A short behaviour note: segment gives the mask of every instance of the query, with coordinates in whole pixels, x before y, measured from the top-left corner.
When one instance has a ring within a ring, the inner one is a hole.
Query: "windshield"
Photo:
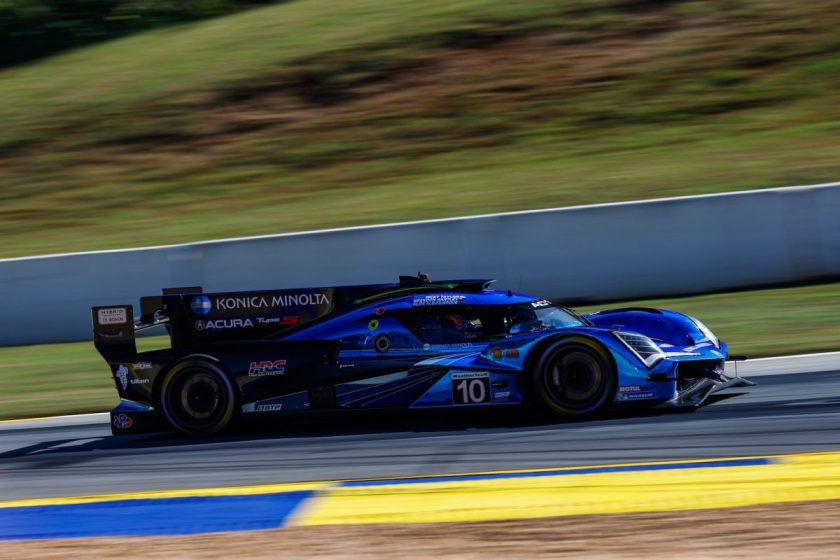
[[[569,310],[556,306],[545,300],[541,300],[511,307],[509,316],[507,317],[508,329],[509,334],[521,334],[540,330],[582,326],[585,322]]]

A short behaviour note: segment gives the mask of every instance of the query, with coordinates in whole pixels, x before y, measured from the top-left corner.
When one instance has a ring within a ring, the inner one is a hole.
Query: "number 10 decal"
[[[455,373],[451,374],[453,403],[465,405],[487,403],[491,401],[489,372],[471,372],[469,373]]]

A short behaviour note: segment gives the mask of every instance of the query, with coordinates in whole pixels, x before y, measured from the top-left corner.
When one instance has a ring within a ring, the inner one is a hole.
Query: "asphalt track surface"
[[[579,422],[560,422],[536,419],[530,413],[496,409],[480,415],[423,413],[392,415],[330,416],[314,419],[288,419],[223,438],[190,441],[167,433],[114,437],[102,416],[72,417],[63,420],[14,422],[0,425],[0,500],[83,495],[165,489],[198,488],[302,481],[446,474],[463,472],[554,467],[678,459],[708,458],[840,450],[840,358],[837,353],[819,356],[782,358],[743,364],[740,371],[758,383],[755,387],[733,389],[717,395],[714,401],[693,413],[632,412]]]

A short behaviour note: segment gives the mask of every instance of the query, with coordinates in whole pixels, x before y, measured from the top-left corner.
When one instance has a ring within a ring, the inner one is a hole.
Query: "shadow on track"
[[[442,411],[357,411],[288,413],[276,416],[244,421],[232,432],[210,438],[189,438],[170,432],[152,432],[143,434],[84,438],[53,439],[0,453],[0,460],[26,457],[43,459],[52,456],[56,462],[62,462],[62,456],[71,453],[221,446],[230,443],[356,435],[371,435],[417,433],[447,433],[470,430],[499,429],[555,428],[561,431],[564,426],[615,421],[623,419],[651,417],[673,414],[673,410],[630,409],[618,411],[609,411],[598,416],[582,419],[558,419],[536,410],[527,408]],[[43,464],[53,463],[47,459]]]

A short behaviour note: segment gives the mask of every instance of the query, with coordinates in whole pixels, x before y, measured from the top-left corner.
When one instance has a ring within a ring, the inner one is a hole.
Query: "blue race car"
[[[423,274],[392,284],[227,293],[203,293],[201,288],[166,288],[160,296],[141,297],[141,317],[135,321],[132,305],[93,307],[94,344],[109,365],[121,402],[110,414],[113,434],[170,428],[187,435],[210,435],[220,432],[245,416],[323,409],[434,408],[536,405],[561,417],[585,417],[614,406],[697,407],[714,391],[751,382],[724,374],[727,346],[698,320],[675,312],[648,308],[613,309],[582,316],[546,300],[515,292],[490,289],[491,280],[461,280],[432,283]],[[134,332],[160,326],[168,331],[172,347],[137,353]]]

